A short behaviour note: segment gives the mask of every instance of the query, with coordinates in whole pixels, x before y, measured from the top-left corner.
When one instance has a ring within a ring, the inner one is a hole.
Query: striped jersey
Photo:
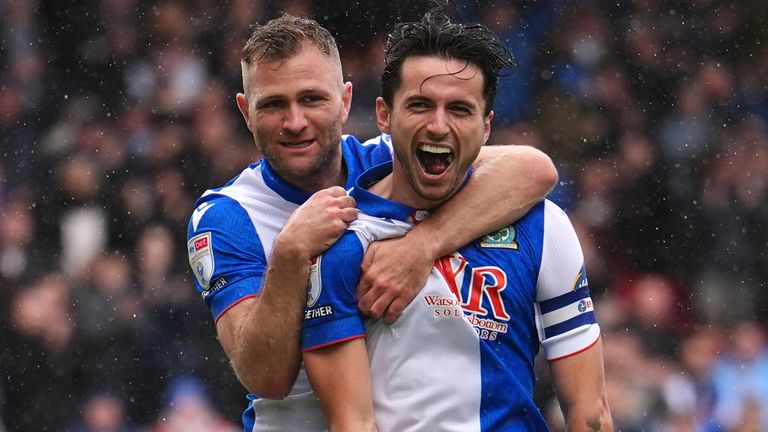
[[[383,321],[365,320],[358,311],[355,291],[360,275],[360,262],[371,241],[403,235],[427,213],[382,198],[367,191],[365,187],[391,173],[391,162],[365,172],[351,192],[361,213],[345,235],[318,259],[313,269],[302,338],[303,350],[310,350],[358,337],[366,337],[371,368],[374,408],[379,431],[547,431],[544,419],[534,402],[534,359],[541,345],[548,361],[566,357],[587,349],[598,340],[600,331],[594,315],[581,249],[574,230],[566,214],[552,202],[543,200],[515,224],[481,238],[436,262],[426,284],[393,325],[386,325]]]
[[[310,195],[282,181],[265,159],[249,166],[223,187],[206,191],[197,202],[188,227],[188,251],[190,265],[195,276],[195,286],[216,320],[237,303],[247,298],[259,295],[275,237],[283,227],[289,217]],[[244,431],[318,431],[326,429],[322,414],[302,369],[288,397],[282,400],[267,400],[248,394],[250,402],[243,416]],[[347,190],[364,170],[392,159],[391,141],[386,134],[363,143],[351,136],[342,136],[341,151],[347,171]]]

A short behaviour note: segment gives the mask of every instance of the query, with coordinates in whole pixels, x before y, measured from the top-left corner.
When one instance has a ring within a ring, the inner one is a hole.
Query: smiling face
[[[324,54],[314,45],[306,43],[298,53],[285,60],[263,61],[254,64],[244,70],[245,94],[237,94],[238,105],[259,149],[281,178],[291,184],[308,192],[343,183],[340,144],[342,126],[347,118],[351,101],[352,83],[343,83],[338,59]]]
[[[393,182],[392,199],[417,208],[431,208],[443,202],[455,193],[466,176],[467,171],[490,134],[490,123],[494,113],[484,115],[485,103],[483,96],[483,75],[476,66],[454,59],[428,56],[418,56],[405,59],[400,70],[401,84],[395,91],[391,108],[380,97],[377,101],[377,120],[381,130],[391,135],[395,153],[393,168]]]

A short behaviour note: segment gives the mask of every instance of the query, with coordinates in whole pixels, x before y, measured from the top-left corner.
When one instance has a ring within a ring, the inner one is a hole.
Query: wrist
[[[412,229],[405,237],[415,246],[419,248],[423,251],[424,255],[435,261],[451,251],[444,251],[445,245],[444,237],[439,230],[435,230],[435,223],[432,221],[433,217],[430,217]]]
[[[289,237],[278,234],[274,244],[271,261],[274,263],[286,263],[296,265],[306,264],[308,266],[310,265],[313,258],[314,258],[304,246],[304,242],[294,240]]]

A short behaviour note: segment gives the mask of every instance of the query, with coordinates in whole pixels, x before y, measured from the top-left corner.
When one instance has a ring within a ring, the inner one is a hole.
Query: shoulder
[[[350,180],[356,179],[358,175],[367,169],[385,162],[392,160],[392,147],[391,140],[388,135],[383,134],[362,142],[352,135],[342,135],[342,153],[350,175]]]
[[[203,197],[198,202],[197,206],[190,217],[188,234],[191,235],[197,232],[209,229],[215,229],[223,226],[230,227],[234,224],[248,222],[247,213],[239,201],[229,196],[215,193]]]

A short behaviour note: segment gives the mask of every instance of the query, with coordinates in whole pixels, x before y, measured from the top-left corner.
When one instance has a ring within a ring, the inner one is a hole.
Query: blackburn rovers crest
[[[480,248],[496,248],[516,250],[519,250],[519,245],[516,241],[516,230],[514,226],[509,226],[485,236],[480,240]]]

